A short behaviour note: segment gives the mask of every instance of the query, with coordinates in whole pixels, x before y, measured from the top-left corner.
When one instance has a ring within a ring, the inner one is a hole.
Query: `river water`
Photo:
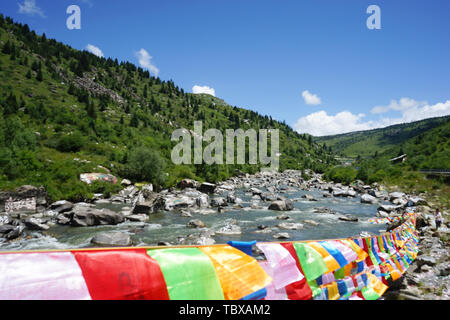
[[[149,220],[145,223],[133,222],[126,222],[115,226],[75,227],[55,225],[42,234],[36,232],[31,234],[32,238],[0,243],[0,250],[30,250],[53,249],[70,249],[90,247],[90,240],[97,234],[108,231],[119,231],[131,234],[135,246],[154,246],[160,241],[164,241],[177,244],[177,237],[185,237],[190,234],[200,233],[203,229],[193,229],[186,226],[191,219],[200,219],[211,231],[216,231],[227,224],[231,218],[237,220],[243,234],[237,235],[217,235],[213,237],[217,243],[225,243],[230,240],[245,241],[278,241],[272,236],[279,232],[286,232],[291,236],[287,241],[331,239],[357,236],[364,231],[377,234],[386,229],[386,225],[375,225],[367,223],[367,219],[375,217],[379,204],[361,204],[359,194],[356,198],[338,197],[323,197],[324,191],[315,188],[311,191],[295,190],[281,194],[283,197],[293,200],[294,210],[284,212],[268,210],[269,203],[260,201],[263,209],[251,209],[251,195],[245,193],[243,189],[237,189],[235,195],[243,200],[244,208],[236,209],[228,207],[223,214],[216,212],[205,216],[191,211],[193,217],[182,217],[179,213],[171,212],[165,212],[151,215]],[[300,230],[281,230],[274,226],[284,222],[302,223],[305,227]],[[98,204],[97,208],[106,208],[120,212],[125,204],[111,204]],[[315,207],[326,207],[333,210],[336,214],[313,213]],[[350,222],[338,220],[338,215],[350,215],[358,218],[359,222]],[[264,225],[275,230],[271,233],[255,233],[260,225]],[[283,222],[275,217],[281,214],[288,215],[291,219]],[[310,201],[300,198],[306,194],[312,195],[318,201]],[[302,222],[306,219],[315,221],[320,224],[315,226]]]

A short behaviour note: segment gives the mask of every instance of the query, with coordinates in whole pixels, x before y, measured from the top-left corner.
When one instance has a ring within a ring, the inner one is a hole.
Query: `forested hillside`
[[[131,63],[98,57],[86,51],[80,51],[31,31],[27,25],[19,24],[0,14],[0,140],[0,189],[8,189],[25,184],[44,185],[52,198],[79,201],[90,197],[95,192],[115,192],[119,186],[97,183],[89,186],[79,181],[79,174],[89,172],[110,172],[118,177],[154,183],[159,188],[175,185],[182,178],[215,181],[227,178],[238,170],[253,173],[260,169],[261,165],[187,165],[175,166],[170,159],[171,150],[176,143],[171,141],[172,132],[179,128],[193,129],[194,121],[203,120],[203,129],[216,128],[224,132],[229,128],[280,129],[280,169],[312,169],[321,173],[334,161],[327,149],[313,142],[310,136],[298,134],[285,124],[275,121],[269,116],[234,106],[212,96],[188,94],[172,81],[164,81]]]
[[[314,141],[325,144],[333,149],[337,153],[347,157],[371,157],[386,151],[392,153],[393,150],[414,138],[420,139],[431,130],[437,127],[448,125],[450,116],[445,117],[432,118],[410,123],[394,125],[389,127],[372,130],[354,132],[343,134],[330,136],[318,137],[314,138]],[[433,139],[429,142],[434,146],[438,141]]]

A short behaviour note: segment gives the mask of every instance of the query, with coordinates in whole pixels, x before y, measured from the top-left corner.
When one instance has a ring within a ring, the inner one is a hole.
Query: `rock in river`
[[[187,225],[190,228],[204,228],[206,227],[204,223],[200,220],[199,219],[195,219],[190,221],[189,221]]]
[[[101,246],[128,246],[132,245],[132,241],[131,236],[127,234],[122,232],[109,232],[105,233],[102,233],[98,235],[97,235],[91,239],[91,243],[94,245]]]
[[[290,200],[282,200],[278,201],[275,201],[271,203],[268,209],[270,210],[283,211],[289,211],[294,209],[293,204]]]
[[[373,204],[377,202],[377,200],[374,196],[367,194],[363,194],[361,197],[360,202],[363,203]]]
[[[94,209],[89,207],[85,208],[79,207],[73,214],[70,224],[73,226],[78,226],[85,227],[89,226],[106,225],[116,225],[120,223],[124,222],[125,219],[122,213],[117,213],[107,209]]]
[[[289,230],[298,230],[303,229],[303,225],[300,223],[281,223],[276,226],[280,229]]]

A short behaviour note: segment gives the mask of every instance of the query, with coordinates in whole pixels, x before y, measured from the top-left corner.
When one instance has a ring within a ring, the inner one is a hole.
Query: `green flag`
[[[151,257],[158,261],[166,282],[168,292],[171,300],[224,300],[224,295],[212,263],[208,256],[202,252],[197,248],[174,248],[172,249],[159,249],[149,250],[148,253]]]

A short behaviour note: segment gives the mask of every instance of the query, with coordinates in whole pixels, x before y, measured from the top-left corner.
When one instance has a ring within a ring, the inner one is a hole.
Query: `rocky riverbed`
[[[324,181],[321,175],[309,172],[310,179],[304,181],[300,171],[289,170],[282,173],[261,172],[254,175],[243,174],[218,184],[204,183],[185,179],[175,188],[156,193],[150,184],[139,188],[128,181],[121,181],[125,189],[105,200],[100,193],[88,202],[74,203],[63,200],[48,205],[44,189],[26,185],[13,192],[0,192],[0,250],[70,249],[97,246],[142,246],[165,245],[206,245],[234,240],[249,241],[308,240],[340,238],[379,233],[386,230],[387,225],[367,223],[369,218],[400,216],[407,209],[421,211],[421,251],[418,258],[395,288],[390,289],[386,297],[397,299],[420,298],[448,298],[448,280],[447,225],[442,226],[437,234],[433,229],[432,209],[426,206],[428,202],[417,196],[396,192],[389,193],[381,186],[374,184],[369,186],[357,181],[351,187]],[[35,197],[37,208],[35,212],[2,212],[6,199],[20,200]],[[435,282],[443,285],[438,290]],[[417,292],[423,288],[423,294]]]

